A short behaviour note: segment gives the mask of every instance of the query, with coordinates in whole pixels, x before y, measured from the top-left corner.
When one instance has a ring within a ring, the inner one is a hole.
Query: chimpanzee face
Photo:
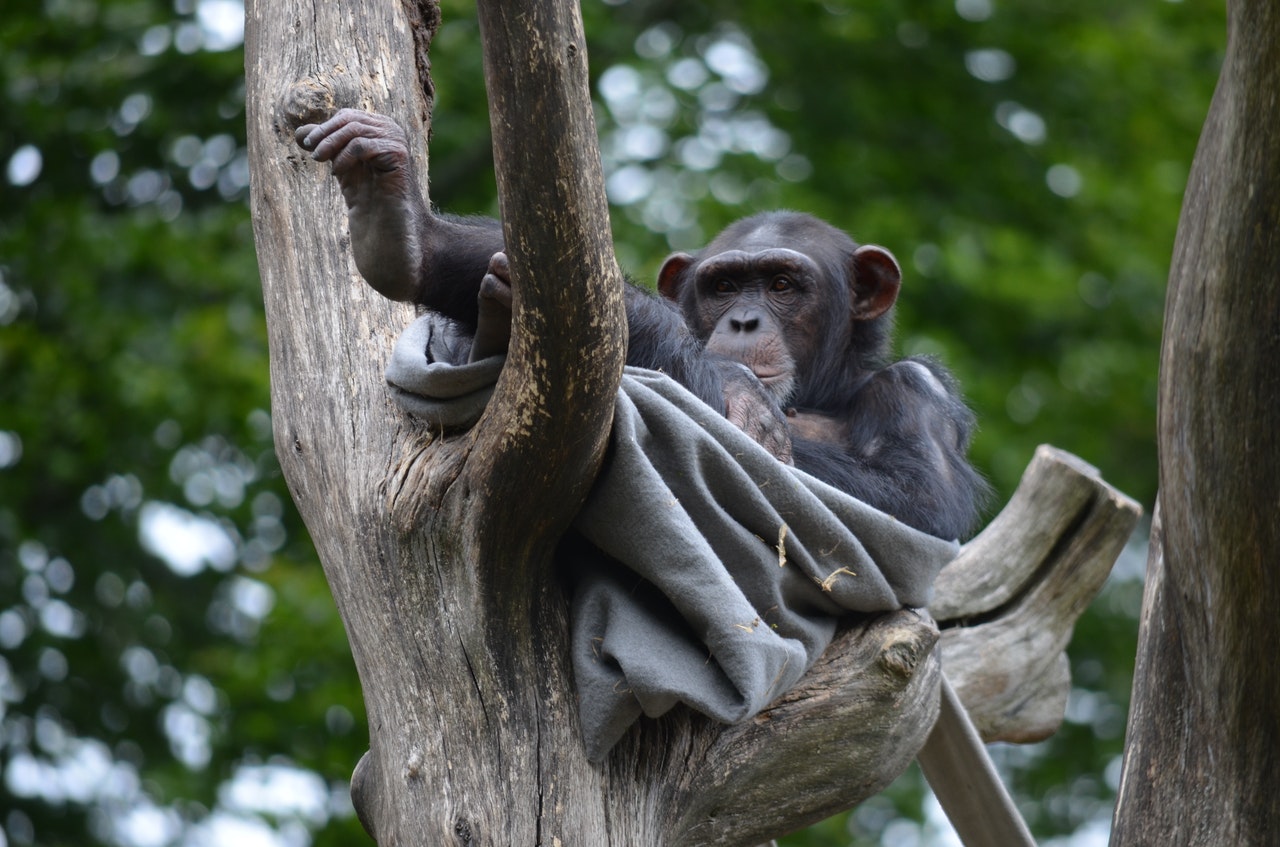
[[[782,406],[792,401],[807,374],[830,371],[830,363],[844,361],[862,351],[859,345],[878,344],[884,332],[869,332],[866,323],[882,317],[894,303],[900,282],[898,267],[891,254],[879,247],[859,247],[841,232],[811,217],[783,212],[741,231],[727,230],[698,255],[678,253],[669,258],[660,272],[660,292],[679,303],[690,326],[710,351],[747,364]]]
[[[782,246],[751,252],[731,249],[698,263],[692,274],[695,298],[694,331],[705,340],[708,350],[745,363],[780,403],[785,403],[795,390],[797,365],[812,360],[813,329],[822,322],[823,299],[818,293],[822,287],[821,271],[816,263],[804,254]]]

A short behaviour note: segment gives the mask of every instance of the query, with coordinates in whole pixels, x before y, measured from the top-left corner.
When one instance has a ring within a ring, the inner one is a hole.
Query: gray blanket
[[[782,464],[672,380],[657,372],[627,367],[616,402],[611,440],[605,464],[574,526],[580,537],[561,546],[566,566],[573,570],[572,654],[585,745],[591,760],[599,760],[641,715],[657,717],[680,703],[726,723],[751,717],[795,684],[831,641],[840,615],[927,606],[935,574],[957,552],[957,544],[927,536],[802,472]],[[393,393],[407,411],[446,428],[469,427],[484,409],[504,360],[499,356],[464,365],[467,343],[445,319],[428,314],[410,326],[399,340],[386,374]]]

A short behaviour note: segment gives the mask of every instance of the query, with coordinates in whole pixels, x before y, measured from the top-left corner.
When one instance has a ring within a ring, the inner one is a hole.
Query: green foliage
[[[230,0],[18,0],[0,20],[0,193],[0,832],[0,845],[158,844],[248,841],[273,832],[285,843],[365,843],[342,800],[346,777],[368,742],[358,685],[323,576],[272,455],[265,333],[248,217],[241,54]],[[1098,465],[1106,477],[1150,505],[1155,491],[1154,405],[1163,287],[1185,177],[1221,59],[1224,11],[1206,0],[1125,5],[909,1],[889,4],[613,1],[584,8],[619,255],[639,279],[649,279],[668,250],[693,246],[734,217],[773,205],[809,210],[897,253],[907,275],[898,316],[900,348],[939,354],[956,370],[982,422],[974,458],[1006,496],[1039,442],[1054,443]],[[1114,790],[1133,655],[1142,553],[1139,544],[1078,628],[1071,649],[1075,687],[1064,730],[1043,744],[995,751],[1038,838],[1103,832]],[[432,144],[431,200],[455,212],[495,212],[478,36],[470,4],[449,0],[432,57],[438,97]],[[937,837],[937,815],[914,768],[878,799],[785,841],[790,845],[907,844]]]
[[[241,52],[208,49],[215,36],[194,12],[155,2],[54,3],[7,11],[0,35],[5,100],[0,152],[8,166],[0,234],[0,425],[4,437],[0,475],[0,823],[7,844],[168,843],[183,831],[213,833],[210,813],[252,815],[225,793],[230,775],[270,763],[311,769],[340,788],[367,742],[357,681],[326,584],[279,475],[271,443],[265,333],[246,198]],[[346,841],[359,827],[342,815],[321,841]]]

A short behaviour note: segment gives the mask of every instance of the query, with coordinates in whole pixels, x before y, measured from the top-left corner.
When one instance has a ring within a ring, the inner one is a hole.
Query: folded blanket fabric
[[[831,641],[840,615],[927,606],[936,572],[955,555],[958,545],[922,533],[796,469],[780,463],[730,423],[664,374],[628,367],[616,401],[609,451],[574,528],[579,537],[567,540],[560,549],[573,582],[571,647],[585,745],[591,760],[600,760],[641,714],[656,717],[680,703],[726,723],[751,717],[795,684]],[[501,356],[456,366],[466,342],[447,320],[429,313],[409,327],[396,345],[386,379],[404,409],[443,428],[471,426],[482,412],[503,364]]]

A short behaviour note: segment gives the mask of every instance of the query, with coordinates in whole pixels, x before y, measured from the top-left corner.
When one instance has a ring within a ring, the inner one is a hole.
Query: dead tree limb
[[[657,721],[642,721],[600,767],[588,764],[581,744],[568,661],[566,599],[550,568],[550,550],[588,488],[607,428],[624,335],[585,80],[586,58],[575,5],[563,1],[481,3],[501,191],[516,286],[514,349],[492,404],[475,430],[446,439],[405,417],[389,398],[381,375],[394,337],[411,319],[411,309],[384,301],[359,280],[344,239],[345,216],[334,180],[292,143],[292,128],[347,105],[382,111],[411,129],[419,173],[426,175],[427,52],[437,15],[434,4],[247,3],[246,61],[253,214],[268,318],[277,452],[298,508],[310,529],[349,637],[368,708],[371,749],[352,786],[362,821],[387,845],[493,844],[692,845],[758,843],[859,802],[897,776],[919,749],[937,714],[938,632],[930,618],[906,610],[850,626],[798,687],[756,718],[736,726],[719,726],[682,710]],[[1040,590],[1059,601],[1070,593],[1046,588],[1017,592],[987,612],[994,620]],[[1010,690],[987,682],[957,658],[957,680],[964,688]]]

